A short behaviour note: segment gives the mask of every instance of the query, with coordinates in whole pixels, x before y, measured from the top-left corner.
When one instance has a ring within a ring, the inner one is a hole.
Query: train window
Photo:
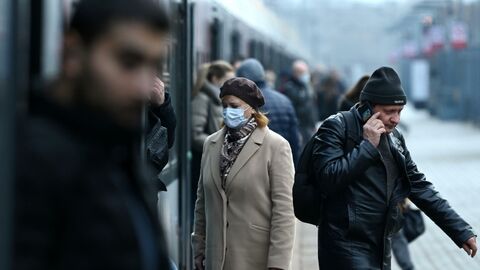
[[[210,60],[213,61],[221,58],[221,51],[222,31],[222,27],[221,23],[218,18],[215,18],[210,26],[210,46],[211,50],[210,55]]]
[[[249,57],[256,58],[256,53],[257,47],[256,49],[256,44],[255,40],[251,40],[249,43],[248,48],[249,46]]]
[[[240,56],[240,49],[241,39],[241,35],[238,31],[234,31],[231,36],[231,59],[235,59]]]

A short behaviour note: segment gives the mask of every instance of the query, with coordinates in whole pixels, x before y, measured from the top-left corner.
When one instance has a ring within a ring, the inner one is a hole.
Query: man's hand
[[[205,268],[204,269],[204,264],[205,256],[204,255],[200,255],[195,258],[195,270],[204,270]]]
[[[150,101],[153,105],[160,106],[164,103],[165,99],[165,90],[164,83],[157,77],[155,77],[154,80],[153,87],[150,98]]]
[[[363,137],[371,143],[376,147],[378,147],[380,140],[381,135],[386,132],[385,126],[384,125],[382,121],[378,119],[378,118],[380,114],[381,113],[377,112],[367,121],[363,127]]]
[[[463,244],[463,248],[467,253],[467,254],[473,258],[476,254],[477,250],[476,237],[474,236],[469,239]]]

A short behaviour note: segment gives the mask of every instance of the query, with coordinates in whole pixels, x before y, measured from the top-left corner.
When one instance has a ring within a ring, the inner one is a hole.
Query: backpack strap
[[[356,121],[355,116],[352,111],[341,111],[340,113],[342,116],[345,127],[345,135],[344,148],[344,152],[347,153],[351,152],[361,141],[360,129],[358,121]]]

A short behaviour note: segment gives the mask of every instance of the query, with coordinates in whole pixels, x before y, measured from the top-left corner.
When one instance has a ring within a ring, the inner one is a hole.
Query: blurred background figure
[[[192,120],[192,160],[191,167],[192,171],[191,176],[192,210],[194,207],[200,170],[202,151],[205,140],[209,135],[219,130],[223,122],[222,107],[221,101],[219,96],[221,87],[225,81],[235,76],[233,67],[227,62],[222,60],[218,60],[209,64],[202,65],[199,70],[194,88],[198,90],[193,97],[191,104]]]
[[[165,11],[150,0],[83,0],[77,3],[74,15],[64,36],[64,44],[59,78],[52,84],[32,97],[32,116],[19,122],[17,135],[15,191],[13,269],[132,269],[152,270],[169,269],[169,262],[156,207],[158,187],[145,176],[145,169],[138,152],[142,130],[143,107],[150,100],[153,107],[162,106],[168,101],[155,77],[158,64],[164,56],[170,22]]]
[[[320,82],[317,86],[315,90],[316,94],[316,100],[317,106],[318,116],[319,122],[324,120],[331,115],[337,112],[338,101],[340,96],[340,91],[338,87],[338,81],[331,73],[324,78]]]
[[[285,95],[290,99],[296,111],[299,122],[299,126],[302,140],[301,144],[302,146],[308,141],[315,131],[316,117],[316,112],[313,101],[314,97],[311,86],[309,69],[307,64],[301,60],[297,60],[292,65],[292,74],[290,78],[283,87]]]
[[[272,70],[266,70],[265,73],[265,79],[267,86],[273,89],[275,89],[277,77],[275,72]]]
[[[284,137],[289,142],[295,162],[299,151],[300,137],[297,118],[291,101],[284,95],[271,88],[267,83],[266,78],[266,74],[262,65],[257,59],[247,59],[241,64],[236,73],[237,77],[243,77],[255,82],[260,89],[265,99],[265,105],[260,109],[267,114],[270,120],[268,126],[270,129]]]
[[[243,55],[239,55],[235,57],[231,60],[231,62],[230,63],[234,69],[236,71],[244,60],[245,60],[245,57]]]
[[[369,75],[364,75],[357,81],[355,85],[351,88],[343,95],[341,97],[338,104],[338,111],[346,111],[350,110],[350,108],[358,102],[360,97],[360,94],[362,90],[369,78]]]

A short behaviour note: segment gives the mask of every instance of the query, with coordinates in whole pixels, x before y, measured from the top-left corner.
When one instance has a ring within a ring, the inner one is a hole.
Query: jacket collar
[[[221,104],[221,100],[219,96],[220,92],[220,89],[216,86],[207,81],[205,81],[203,86],[201,89],[201,91],[207,95],[215,104],[219,105]]]
[[[263,143],[265,137],[269,130],[268,127],[261,128],[257,127],[252,133],[239,154],[228,175],[226,181],[226,192],[228,192],[232,181],[235,180],[235,177],[253,155],[256,153]],[[211,142],[213,144],[212,159],[212,172],[213,178],[219,192],[222,192],[221,179],[220,174],[219,163],[220,153],[226,131],[226,127],[224,127],[212,137]]]

